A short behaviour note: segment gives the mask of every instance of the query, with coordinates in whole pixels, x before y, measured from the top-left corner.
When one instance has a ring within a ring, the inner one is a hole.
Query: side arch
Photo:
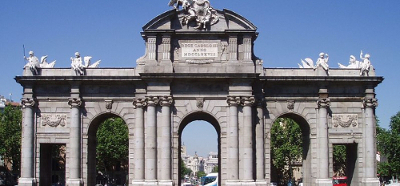
[[[269,152],[267,157],[267,167],[271,166],[269,170],[270,178],[272,178],[272,164],[270,164],[272,159],[270,150],[272,149],[271,142],[271,128],[275,121],[279,118],[289,118],[294,120],[299,126],[301,130],[302,134],[303,142],[302,165],[302,176],[304,185],[312,185],[312,183],[316,174],[312,171],[312,161],[313,163],[312,150],[313,145],[312,140],[312,134],[315,133],[316,121],[316,112],[314,107],[305,103],[298,103],[297,107],[292,110],[286,109],[286,103],[282,103],[278,105],[278,102],[274,108],[267,108],[267,118],[265,124],[266,127],[265,132],[269,137],[266,140],[266,145],[265,150]],[[274,179],[270,181],[275,181]]]
[[[83,157],[87,167],[86,169],[86,175],[84,172],[84,175],[87,181],[87,185],[96,185],[96,178],[97,174],[96,169],[96,149],[97,139],[96,134],[101,123],[110,118],[117,117],[122,119],[127,127],[129,136],[129,140],[130,142],[133,134],[131,127],[134,126],[129,124],[129,120],[114,112],[101,112],[96,114],[93,118],[91,118],[87,124],[87,128],[86,133],[83,140],[83,146],[87,153],[86,157]],[[128,159],[128,175],[130,175],[132,165],[131,167],[130,159]],[[129,143],[128,149],[130,154],[132,148]]]

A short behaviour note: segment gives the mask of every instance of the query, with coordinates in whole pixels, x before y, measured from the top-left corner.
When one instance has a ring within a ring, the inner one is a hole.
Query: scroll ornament
[[[349,126],[356,127],[358,124],[358,116],[355,114],[340,114],[338,115],[333,115],[332,120],[333,118],[333,126],[336,127],[340,126],[344,128],[346,128],[351,127]]]
[[[64,127],[66,124],[67,115],[65,114],[59,114],[53,115],[49,114],[45,114],[43,115],[42,116],[42,126],[46,126],[47,125],[51,127],[55,127],[60,126]]]

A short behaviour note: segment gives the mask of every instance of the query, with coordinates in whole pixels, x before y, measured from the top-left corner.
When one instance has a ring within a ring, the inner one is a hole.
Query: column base
[[[257,184],[256,182],[252,181],[227,181],[225,182],[226,186],[256,186]],[[265,184],[263,185],[259,185],[262,186],[266,186],[266,182],[262,182]]]
[[[365,178],[363,179],[362,180],[362,185],[365,186],[376,186],[380,184],[379,178]]]
[[[132,186],[144,186],[144,181],[142,180],[133,180],[132,182]]]
[[[66,185],[69,186],[83,186],[83,181],[80,179],[69,179],[66,181]]]
[[[332,179],[316,179],[316,186],[332,186],[333,182],[332,183]]]
[[[255,182],[256,186],[267,186],[267,181],[265,180],[258,180]]]
[[[158,186],[158,182],[156,181],[145,181],[143,184],[143,186]]]
[[[160,181],[159,181],[158,185],[161,186],[173,186],[173,184],[172,180],[162,180]]]
[[[18,183],[19,186],[32,186],[36,185],[36,181],[37,182],[35,178],[19,178]]]

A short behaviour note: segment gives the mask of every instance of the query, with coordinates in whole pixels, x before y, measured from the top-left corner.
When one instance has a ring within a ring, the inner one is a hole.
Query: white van
[[[208,174],[208,175],[204,177],[204,181],[202,185],[205,186],[218,186],[218,173],[212,173]]]

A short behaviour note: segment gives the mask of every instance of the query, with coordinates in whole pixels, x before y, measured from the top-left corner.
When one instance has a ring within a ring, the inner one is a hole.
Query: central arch
[[[200,120],[205,121],[212,125],[216,131],[217,132],[218,146],[218,165],[219,169],[218,170],[218,174],[221,175],[221,128],[219,122],[210,114],[205,112],[199,111],[200,112],[195,112],[190,114],[183,118],[179,125],[178,132],[178,160],[182,159],[181,155],[182,143],[182,133],[185,127],[191,123],[191,122]],[[181,181],[182,179],[180,173],[181,161],[178,161],[178,185],[181,185]],[[218,179],[218,184],[221,185],[221,176],[219,176]]]

